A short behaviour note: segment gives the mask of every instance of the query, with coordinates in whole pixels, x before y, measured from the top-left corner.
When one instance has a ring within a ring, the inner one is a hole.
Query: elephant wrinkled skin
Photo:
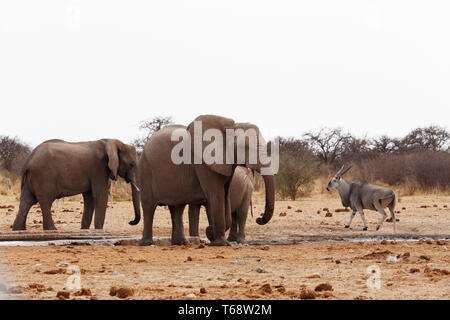
[[[20,203],[19,211],[13,225],[13,230],[26,230],[26,217],[30,209],[34,204],[39,203],[43,214],[43,230],[56,230],[51,214],[51,208],[54,200],[73,195],[82,194],[84,199],[84,210],[82,220],[82,229],[89,229],[91,224],[94,211],[95,215],[94,223],[96,229],[103,229],[105,217],[110,179],[116,180],[118,176],[124,178],[126,182],[131,184],[135,216],[135,221],[129,223],[135,225],[139,223],[140,217],[140,196],[136,184],[137,153],[133,146],[127,145],[118,140],[112,139],[104,139],[96,141],[72,143],[61,140],[49,140],[36,147],[27,159],[23,169]]]
[[[234,241],[240,243],[245,243],[245,228],[249,209],[252,204],[252,196],[254,188],[253,185],[250,170],[240,166],[238,166],[235,171],[230,187],[232,223],[231,230],[228,239],[230,242]],[[190,237],[199,237],[199,216],[201,205],[191,205],[189,208],[189,221]],[[209,224],[211,225],[211,218],[207,209],[207,211]],[[207,235],[210,241],[214,238],[214,235]]]
[[[178,142],[172,141],[172,134],[177,130],[181,131],[186,130],[193,138],[195,125],[191,123],[187,128],[180,125],[174,125],[168,126],[154,134],[147,142],[138,165],[139,176],[138,181],[141,191],[142,205],[144,217],[144,229],[141,245],[149,245],[153,243],[153,227],[154,213],[157,206],[169,206],[172,219],[172,244],[183,244],[187,243],[184,233],[182,217],[185,205],[200,205],[207,203],[210,214],[211,224],[208,234],[215,235],[210,244],[221,246],[230,244],[225,237],[225,232],[230,228],[232,223],[229,190],[232,177],[238,163],[226,164],[190,164],[186,163],[174,164],[171,157],[172,151]],[[246,129],[251,128],[259,131],[256,126],[246,123],[236,123],[230,119],[212,115],[203,115],[194,120],[202,123],[202,132],[211,129],[219,130],[225,139],[226,135],[226,129]],[[266,207],[264,216],[257,221],[260,225],[268,223],[273,215],[275,196],[273,175],[263,175],[266,191]],[[259,162],[255,164],[245,164],[245,166],[259,172],[264,166]],[[258,134],[258,147],[265,147],[265,141]],[[203,151],[207,143],[204,141]],[[222,144],[226,147],[226,140]],[[227,152],[224,147],[223,154]]]

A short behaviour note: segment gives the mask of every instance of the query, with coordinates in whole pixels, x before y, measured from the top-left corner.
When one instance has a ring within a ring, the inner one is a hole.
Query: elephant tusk
[[[133,183],[131,183],[134,188],[139,192],[140,192],[140,190],[135,183],[131,182]]]

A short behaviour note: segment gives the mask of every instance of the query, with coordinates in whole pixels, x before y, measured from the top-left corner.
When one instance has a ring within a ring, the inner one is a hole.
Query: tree
[[[277,175],[276,184],[277,191],[282,198],[289,198],[294,201],[298,195],[306,195],[311,191],[314,180],[318,174],[318,164],[315,156],[310,148],[307,142],[292,138],[280,138],[279,142],[280,148],[280,168]]]
[[[16,137],[12,138],[8,136],[0,136],[0,160],[2,168],[8,171],[16,174],[20,174],[23,162],[30,151],[30,147],[22,142]]]
[[[445,128],[435,125],[430,126],[422,128],[417,128],[413,130],[406,136],[401,140],[401,144],[403,148],[407,151],[419,151],[428,150],[435,151],[448,150],[450,141],[450,132]]]
[[[351,135],[343,132],[341,128],[336,128],[332,129],[328,128],[322,128],[316,133],[308,132],[303,135],[306,139],[314,152],[324,164],[329,164],[334,162],[340,158],[345,150],[345,146],[351,138]]]
[[[173,124],[173,116],[156,116],[150,120],[146,120],[141,122],[138,129],[146,131],[145,136],[136,138],[131,144],[137,148],[138,152],[142,151],[147,141],[152,135],[168,125]]]

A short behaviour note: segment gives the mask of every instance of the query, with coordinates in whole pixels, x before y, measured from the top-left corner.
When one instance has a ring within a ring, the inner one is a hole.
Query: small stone
[[[429,261],[432,259],[428,256],[426,255],[422,255],[421,254],[420,259],[428,261]]]
[[[331,284],[329,283],[323,283],[319,285],[315,288],[316,293],[317,292],[326,291],[333,291],[333,288]]]
[[[134,294],[134,290],[130,288],[119,288],[121,289],[117,290],[116,296],[121,299],[124,299],[130,296],[133,296]]]
[[[82,288],[82,289],[73,295],[77,296],[92,296],[92,293],[90,289]]]
[[[207,292],[206,288],[201,288],[200,291],[201,294],[206,294]]]
[[[61,300],[66,300],[70,298],[70,292],[64,291],[59,291],[56,296],[58,298]]]
[[[269,284],[265,284],[260,288],[260,292],[264,294],[272,294],[273,291],[271,285]]]
[[[245,265],[246,263],[246,261],[244,260],[240,260],[238,261],[234,261],[230,262],[231,264],[238,265]]]
[[[116,296],[118,289],[117,287],[111,287],[110,290],[110,296]]]
[[[258,267],[255,271],[258,273],[268,273],[263,269],[265,268],[262,268]]]
[[[304,288],[301,292],[300,295],[300,299],[305,300],[311,300],[315,299],[317,295],[316,294],[314,291]]]
[[[389,256],[386,258],[386,262],[389,263],[396,263],[398,260],[396,256]]]
[[[193,294],[190,294],[186,295],[186,298],[191,299],[195,299],[196,297],[196,295],[192,293]]]

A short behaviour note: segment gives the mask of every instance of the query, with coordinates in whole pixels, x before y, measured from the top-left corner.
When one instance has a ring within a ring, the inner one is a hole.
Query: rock
[[[387,240],[383,240],[379,243],[382,245],[387,245],[388,244]]]
[[[92,296],[92,293],[90,289],[82,288],[82,289],[74,294],[76,296]]]
[[[273,291],[271,285],[267,283],[268,284],[264,284],[259,290],[262,294],[272,294]]]
[[[335,263],[337,264],[341,264],[341,261],[340,260],[336,260]]]
[[[68,263],[63,262],[61,263],[56,264],[56,267],[69,267],[70,264]]]
[[[201,294],[206,294],[207,292],[206,288],[201,288],[200,291]]]
[[[70,292],[64,291],[59,291],[56,296],[58,298],[61,300],[66,300],[70,298]]]
[[[400,247],[403,248],[408,248],[411,247],[407,244],[404,244]]]
[[[311,290],[304,288],[300,293],[300,299],[305,300],[312,300],[316,298],[317,296],[315,292]]]
[[[258,273],[266,273],[268,272],[263,269],[265,268],[262,268],[258,267],[258,269],[257,267],[255,271]]]
[[[286,212],[282,212],[282,214],[281,212],[279,216],[282,217],[286,217],[287,215],[287,213]]]
[[[425,255],[421,255],[419,258],[423,260],[430,261],[431,259],[429,256]]]
[[[193,294],[190,294],[186,295],[186,298],[191,299],[195,299],[196,297],[196,295],[192,293]]]
[[[287,209],[289,209],[289,210],[293,208],[290,206],[288,206]]]
[[[134,295],[134,290],[130,288],[124,287],[126,288],[121,288],[117,290],[116,296],[121,299],[125,299],[126,298]]]
[[[333,214],[331,212],[327,212],[325,216],[326,217],[333,217]]]
[[[117,287],[111,287],[110,290],[110,296],[116,296],[118,289]]]
[[[318,273],[314,273],[313,275],[306,277],[310,279],[321,278],[321,275]]]
[[[66,272],[66,270],[61,268],[58,269],[45,271],[44,274],[54,275],[57,274],[65,274]]]
[[[317,292],[328,291],[333,291],[333,288],[331,284],[329,283],[323,283],[319,285],[315,288],[316,293]]]
[[[411,273],[419,273],[420,271],[420,269],[418,268],[412,268],[408,271]]]
[[[398,260],[396,256],[389,256],[386,258],[386,262],[389,263],[396,263]]]

